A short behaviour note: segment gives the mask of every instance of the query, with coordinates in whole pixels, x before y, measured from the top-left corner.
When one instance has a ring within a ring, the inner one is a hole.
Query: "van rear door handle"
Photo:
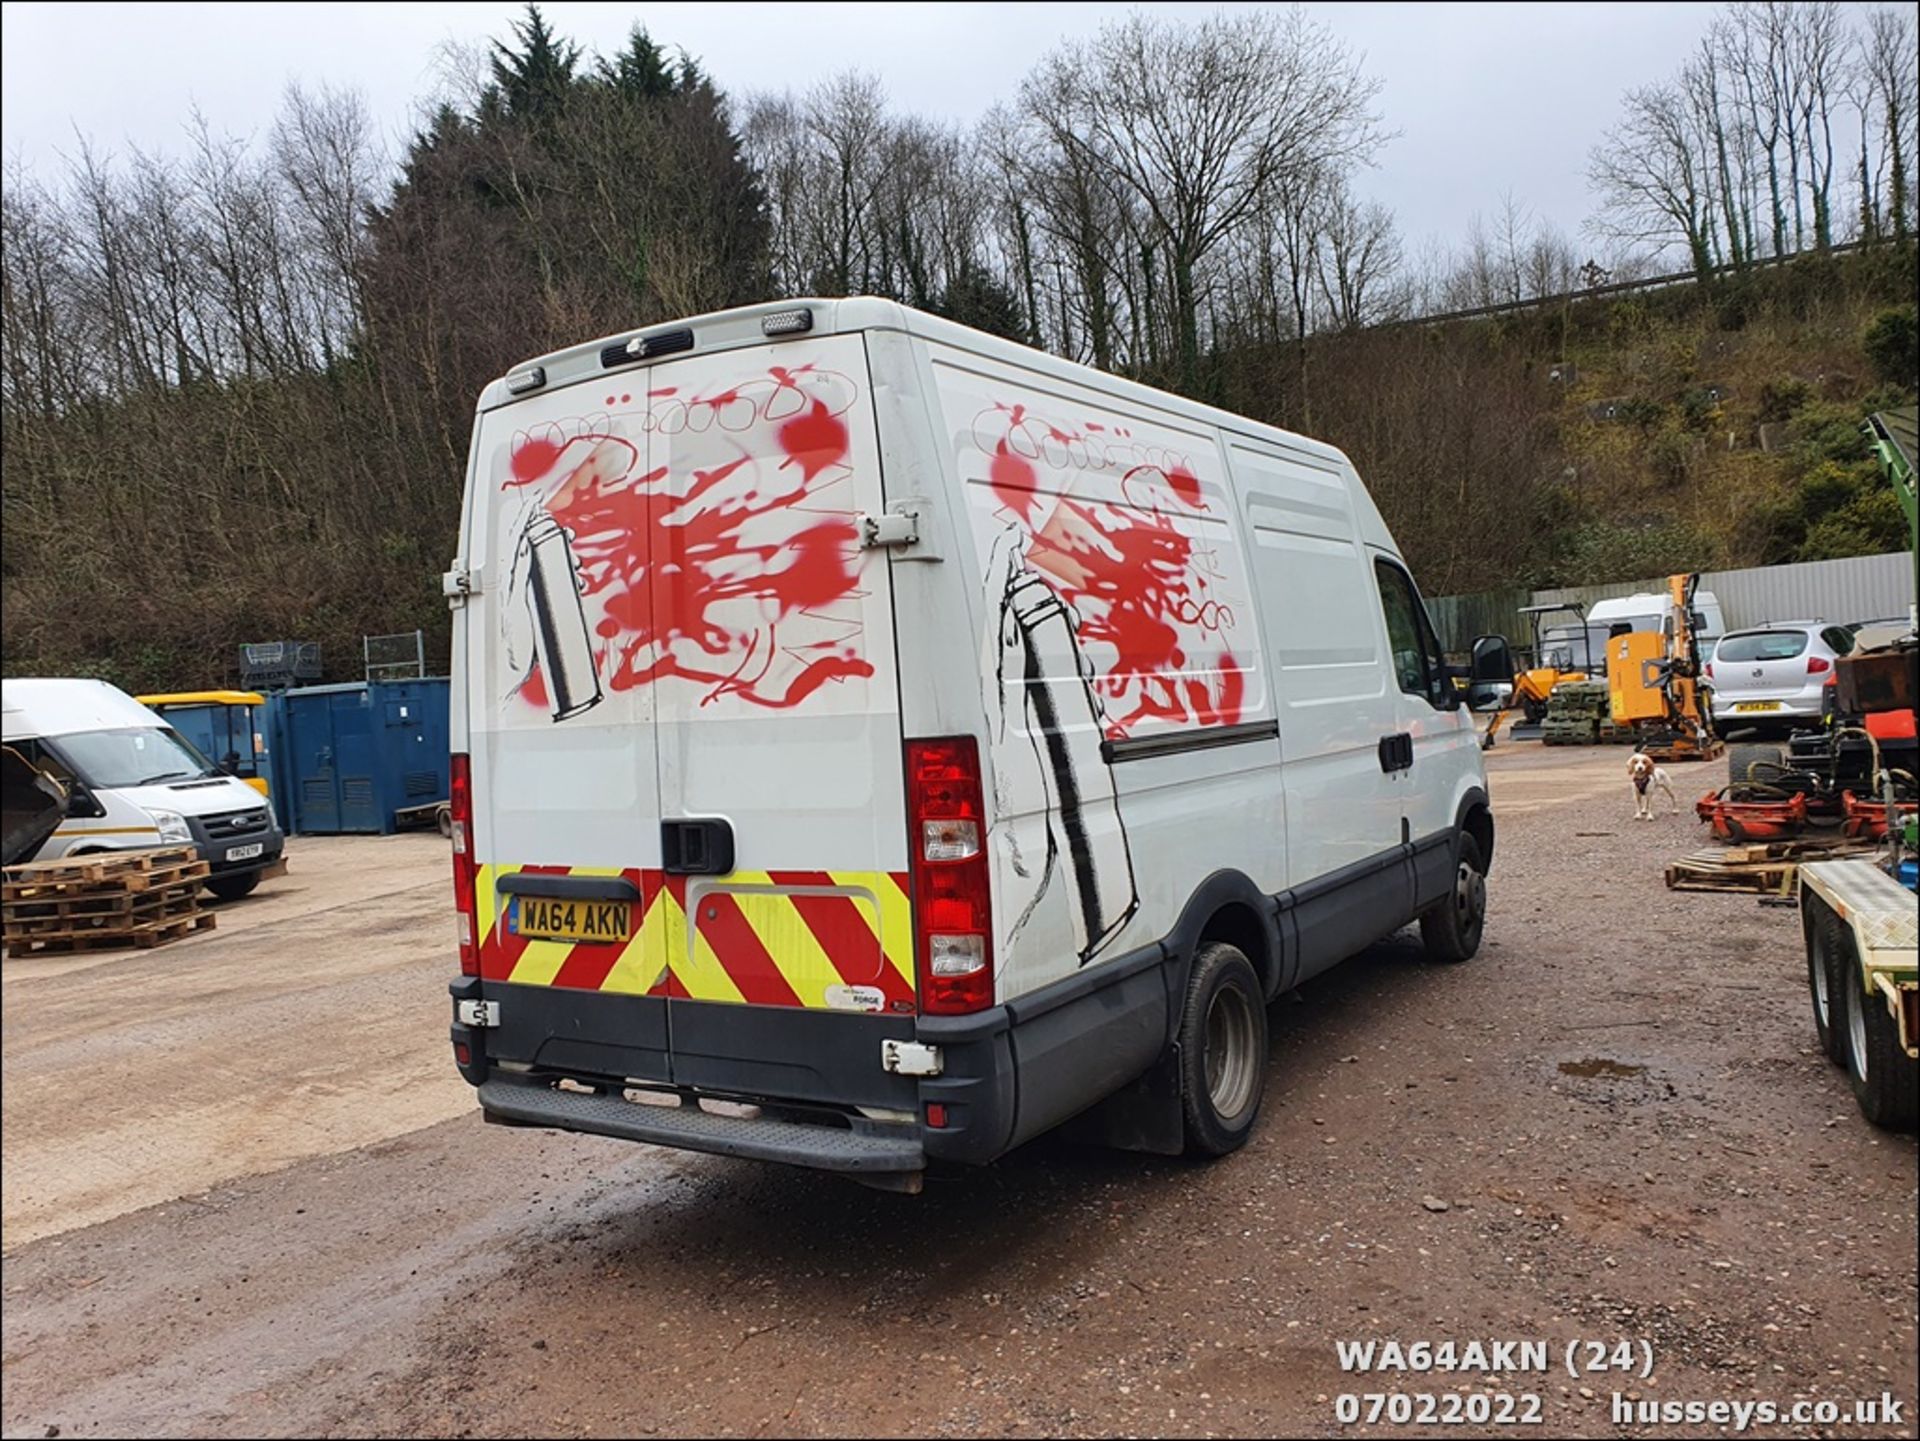
[[[730,824],[725,818],[682,818],[661,820],[663,868],[669,874],[719,875],[734,870],[734,839]]]

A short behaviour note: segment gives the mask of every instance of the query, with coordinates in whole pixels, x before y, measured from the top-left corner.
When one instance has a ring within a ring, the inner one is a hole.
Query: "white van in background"
[[[1626,632],[1671,633],[1672,601],[1666,593],[1638,593],[1596,601],[1584,611],[1584,626],[1569,623],[1550,627],[1543,631],[1540,664],[1605,677],[1608,638]],[[1702,656],[1710,655],[1718,639],[1726,633],[1721,605],[1710,591],[1695,591],[1693,609],[1698,622],[1695,631]]]
[[[237,899],[254,889],[261,871],[279,859],[285,842],[267,801],[243,781],[219,771],[156,714],[107,682],[88,679],[7,679],[0,682],[0,742],[67,788],[67,814],[33,858],[44,860],[104,851],[192,845],[211,867],[207,887],[222,899]]]
[[[889,1188],[916,1190],[928,1161],[985,1162],[1072,1116],[1122,1145],[1219,1155],[1242,1143],[1257,1116],[1267,1057],[1266,1002],[1416,918],[1436,959],[1465,960],[1479,945],[1493,832],[1479,745],[1411,576],[1354,469],[1336,449],[881,301],[861,298],[745,308],[584,345],[524,364],[481,395],[454,567],[453,803],[462,978],[454,983],[453,1052],[488,1118],[834,1169]]]

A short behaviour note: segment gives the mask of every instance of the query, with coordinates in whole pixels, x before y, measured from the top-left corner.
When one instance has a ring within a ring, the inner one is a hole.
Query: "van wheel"
[[[1878,992],[1868,992],[1852,933],[1844,928],[1840,931],[1843,981],[1837,1003],[1843,1009],[1848,1073],[1860,1111],[1875,1126],[1892,1131],[1914,1131],[1920,1106],[1920,1063],[1907,1056],[1900,1044],[1897,1024]]]
[[[223,901],[236,901],[250,894],[259,885],[260,873],[256,871],[242,875],[209,879],[206,883],[208,891]]]
[[[1224,943],[1211,943],[1201,946],[1193,962],[1179,1034],[1182,1105],[1187,1153],[1215,1157],[1237,1150],[1249,1136],[1260,1108],[1268,1053],[1267,1017],[1260,984],[1252,965],[1240,949]]]
[[[1477,839],[1463,830],[1457,837],[1455,878],[1451,895],[1419,917],[1422,939],[1428,959],[1453,964],[1473,958],[1479,947],[1484,929],[1486,900],[1485,863]]]
[[[1836,1065],[1847,1065],[1846,1019],[1843,1011],[1845,979],[1840,936],[1850,935],[1844,923],[1823,904],[1809,896],[1808,901],[1818,909],[1807,917],[1807,963],[1809,991],[1817,1034],[1823,1053]]]

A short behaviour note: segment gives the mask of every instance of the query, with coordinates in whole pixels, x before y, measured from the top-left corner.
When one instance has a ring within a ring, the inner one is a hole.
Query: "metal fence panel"
[[[1901,551],[1879,555],[1702,573],[1700,587],[1717,597],[1728,629],[1746,628],[1772,621],[1817,619],[1840,623],[1905,616],[1916,601],[1914,552]],[[1632,582],[1534,591],[1533,603],[1576,600],[1586,606],[1602,599],[1638,593],[1665,591],[1665,576]]]
[[[1729,630],[1780,620],[1818,619],[1840,623],[1905,616],[1915,602],[1915,553],[1903,551],[1870,556],[1703,573],[1700,587],[1716,596]],[[1666,576],[1644,580],[1527,591],[1518,588],[1431,598],[1427,602],[1444,650],[1464,653],[1478,634],[1504,634],[1517,646],[1526,646],[1531,636],[1520,606],[1574,601],[1587,608],[1599,600],[1666,589]]]
[[[1505,634],[1516,644],[1524,644],[1527,636],[1525,621],[1518,608],[1528,603],[1528,591],[1516,587],[1504,590],[1430,598],[1427,604],[1443,649],[1450,653],[1467,651],[1475,637],[1486,634]]]

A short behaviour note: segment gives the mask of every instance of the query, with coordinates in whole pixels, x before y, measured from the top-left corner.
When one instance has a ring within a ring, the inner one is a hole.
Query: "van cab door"
[[[713,1090],[900,1108],[914,1106],[912,1081],[881,1068],[882,1039],[911,1039],[915,1004],[901,729],[888,551],[863,545],[862,517],[886,511],[864,338],[857,335],[812,337],[670,361],[648,372],[652,511],[651,618],[643,645],[625,654],[622,666],[646,675],[657,739],[659,852],[665,872],[672,1068],[676,1084]]]
[[[1396,558],[1376,550],[1372,563],[1386,626],[1391,674],[1396,682],[1398,727],[1393,748],[1404,836],[1415,844],[1450,831],[1455,821],[1455,811],[1469,776],[1479,773],[1478,742],[1463,698],[1456,705],[1454,680],[1447,670],[1437,635],[1412,577]]]

